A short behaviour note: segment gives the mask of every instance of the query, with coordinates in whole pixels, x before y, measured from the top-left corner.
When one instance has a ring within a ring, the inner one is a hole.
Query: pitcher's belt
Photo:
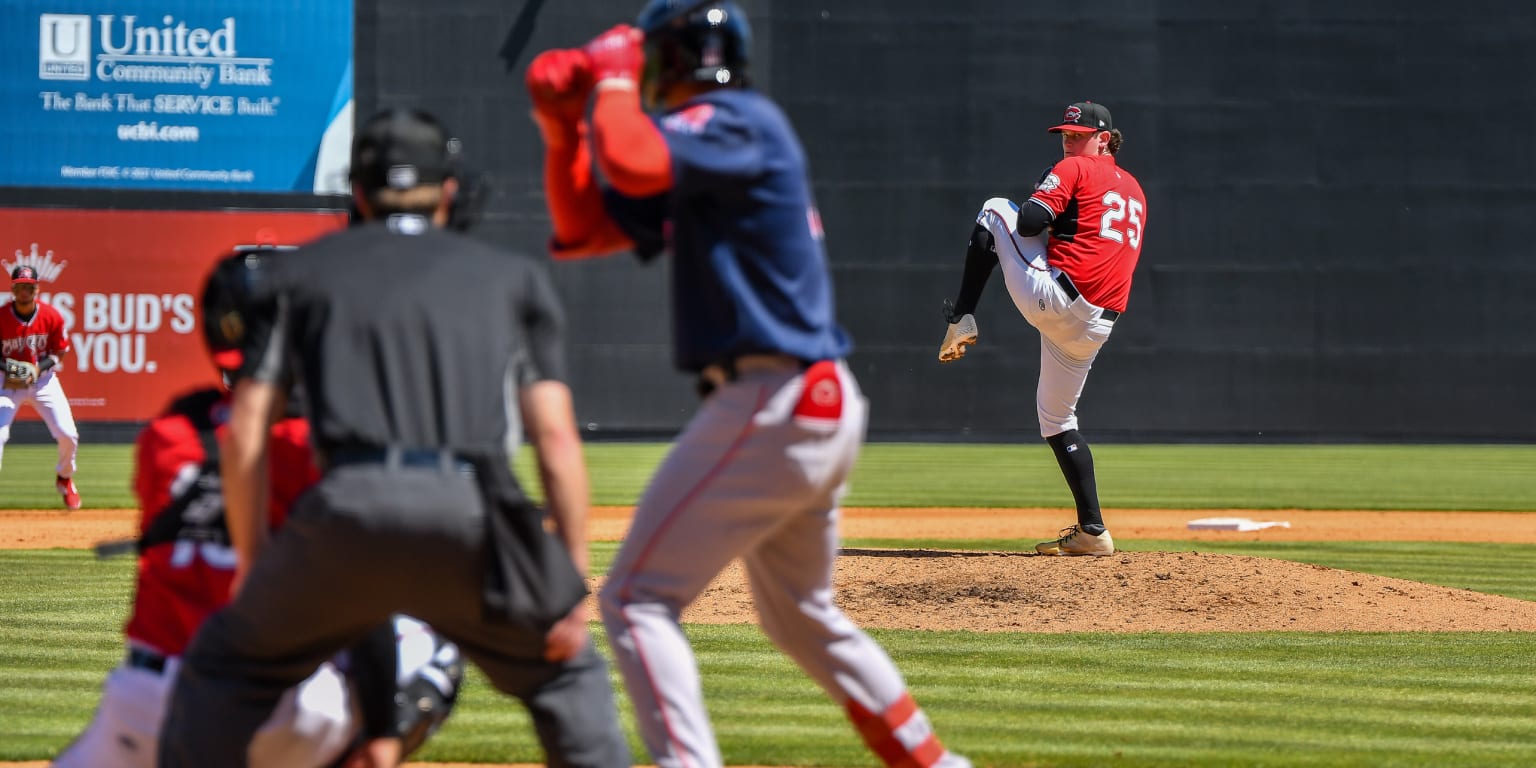
[[[1080,297],[1080,293],[1070,279],[1064,272],[1060,272],[1056,277],[1056,281],[1070,300],[1076,301]],[[1122,313],[1111,309],[1104,308],[1102,311],[1101,318],[1107,321],[1114,322]]]

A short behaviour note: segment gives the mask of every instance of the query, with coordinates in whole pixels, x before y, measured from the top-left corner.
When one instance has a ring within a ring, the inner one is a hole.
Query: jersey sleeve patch
[[[687,105],[661,119],[662,131],[674,162],[674,192],[684,196],[719,193],[738,189],[763,173],[766,148],[749,110],[738,104],[702,100]]]
[[[698,103],[663,117],[661,121],[662,129],[670,133],[688,135],[702,135],[708,128],[710,122],[716,113],[714,105],[709,103]]]
[[[1055,215],[1061,215],[1069,203],[1081,177],[1081,157],[1068,157],[1058,162],[1042,177],[1030,199],[1048,209]]]

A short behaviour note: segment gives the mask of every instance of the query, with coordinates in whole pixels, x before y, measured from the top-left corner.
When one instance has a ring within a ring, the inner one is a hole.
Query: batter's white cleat
[[[978,331],[974,315],[970,314],[965,314],[950,322],[938,355],[939,362],[950,362],[960,359],[965,355],[966,347],[976,343],[978,336]],[[946,316],[948,316],[948,302],[946,302]]]
[[[1107,530],[1100,534],[1094,535],[1084,532],[1076,524],[1060,531],[1061,537],[1055,540],[1037,544],[1035,548],[1037,553],[1045,555],[1066,556],[1111,556],[1115,551],[1112,538]]]

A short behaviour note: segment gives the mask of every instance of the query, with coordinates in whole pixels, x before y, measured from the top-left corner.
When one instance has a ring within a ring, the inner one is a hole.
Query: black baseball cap
[[[1050,132],[1093,132],[1113,130],[1112,119],[1108,108],[1100,104],[1085,101],[1068,105],[1061,123],[1047,130]]]
[[[426,184],[435,184],[455,175],[459,143],[457,139],[451,138],[435,117],[423,111],[411,109],[390,109],[375,114],[362,125],[353,141],[350,175],[352,181],[368,189],[392,188],[407,189]]]
[[[18,265],[12,271],[10,276],[12,284],[36,284],[39,282],[36,270],[32,266]]]

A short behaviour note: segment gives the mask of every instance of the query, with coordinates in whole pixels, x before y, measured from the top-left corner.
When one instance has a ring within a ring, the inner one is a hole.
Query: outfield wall
[[[1038,344],[996,278],[978,315],[983,342],[960,364],[938,365],[939,301],[954,292],[972,215],[987,196],[1022,196],[1058,150],[1044,130],[1066,103],[1087,98],[1108,104],[1127,138],[1120,162],[1140,177],[1149,199],[1147,236],[1130,307],[1090,378],[1080,411],[1085,433],[1114,440],[1536,440],[1536,301],[1527,223],[1536,200],[1533,151],[1519,131],[1536,112],[1536,9],[1513,0],[1473,0],[1453,6],[1427,0],[1365,0],[1339,4],[1133,0],[1074,6],[1042,3],[748,0],[758,38],[755,77],[791,113],[811,159],[842,315],[858,346],[851,362],[874,406],[871,433],[880,438],[1031,439]],[[490,191],[479,237],[538,254],[548,233],[540,180],[540,150],[521,85],[522,69],[537,49],[578,44],[637,8],[612,0],[440,0],[356,0],[354,77],[357,112],[409,102],[435,110],[459,133]],[[620,258],[552,267],[569,308],[578,415],[601,437],[669,434],[692,413],[692,385],[668,366],[666,268]],[[242,201],[179,192],[170,202],[198,206]],[[276,203],[303,208],[314,201],[290,196]]]
[[[759,39],[757,77],[795,119],[811,158],[844,320],[860,345],[851,360],[874,404],[872,431],[884,436],[1033,436],[1038,343],[995,279],[978,316],[983,341],[961,364],[937,365],[940,300],[955,291],[971,216],[990,195],[1023,196],[1058,149],[1043,130],[1068,102],[1088,98],[1110,105],[1127,138],[1121,162],[1141,178],[1149,199],[1149,225],[1131,306],[1090,377],[1081,410],[1085,431],[1118,439],[1536,440],[1536,301],[1536,276],[1527,225],[1536,197],[1532,146],[1518,131],[1536,114],[1536,9],[1513,0],[1450,5],[1426,0],[1318,3],[1125,0],[1087,5],[859,0],[831,3],[752,2]],[[664,274],[620,262],[556,268],[574,310],[578,396],[584,418],[606,430],[663,429],[677,425],[689,409],[688,387],[664,367]],[[612,2],[565,0],[546,9],[532,46],[572,45],[613,19]],[[534,243],[543,235],[534,176],[511,192],[527,196],[502,225],[515,241]],[[506,80],[514,108],[507,140],[532,141],[512,77]]]

